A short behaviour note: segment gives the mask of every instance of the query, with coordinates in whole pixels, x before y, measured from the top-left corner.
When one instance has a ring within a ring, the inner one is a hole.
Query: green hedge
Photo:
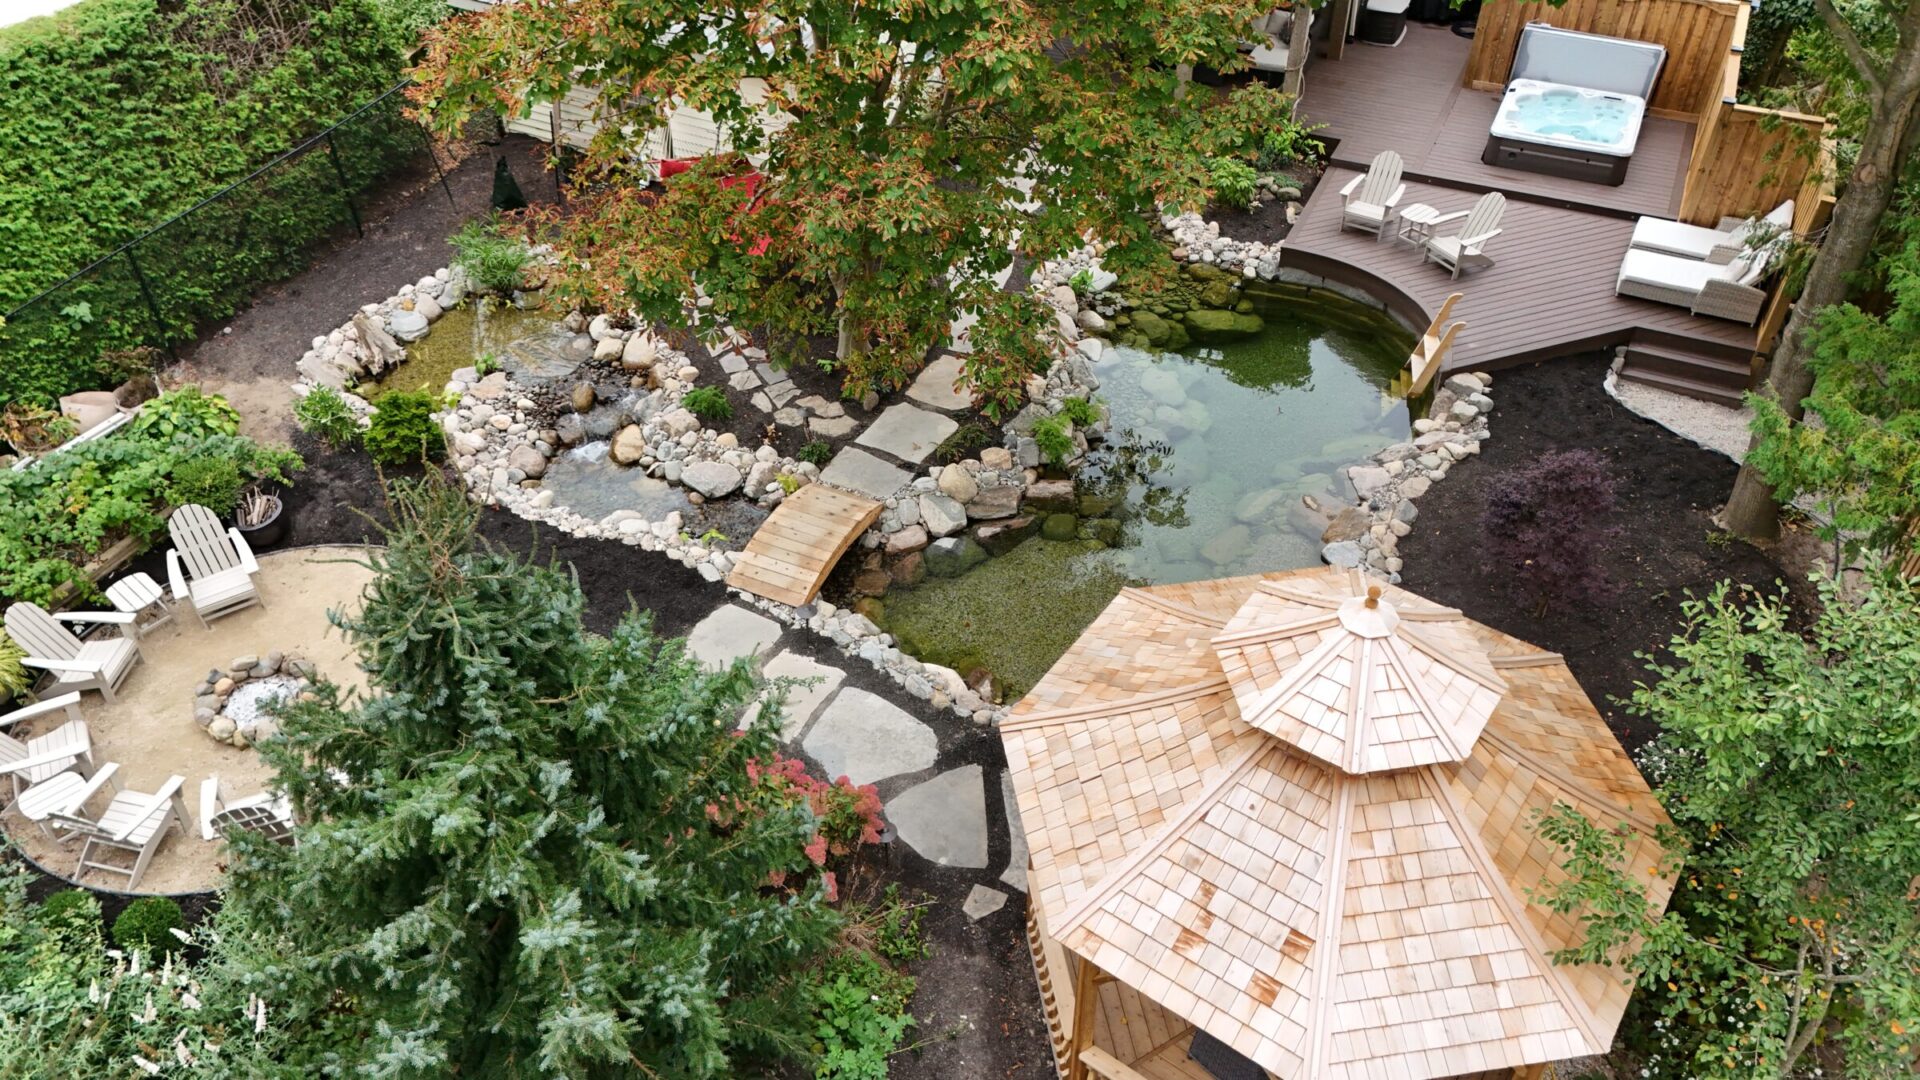
[[[0,30],[0,175],[0,314],[10,310],[132,238],[245,175],[381,94],[401,78],[423,0],[87,0],[60,13]],[[161,307],[167,340],[180,341],[244,305],[259,281],[281,279],[300,268],[307,245],[347,219],[332,165],[323,149],[297,159],[141,246],[137,256]],[[101,351],[162,342],[124,259],[118,259],[0,325],[0,402],[39,401],[107,381],[95,368]],[[396,97],[339,135],[338,147],[352,187],[363,189],[420,150],[418,131],[400,120]],[[292,32],[261,32],[274,22]]]

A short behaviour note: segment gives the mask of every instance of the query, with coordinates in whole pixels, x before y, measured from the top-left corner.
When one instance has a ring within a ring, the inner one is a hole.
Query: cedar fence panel
[[[1787,198],[1796,198],[1796,217],[1811,212],[1825,178],[1821,145],[1827,123],[1823,117],[1757,108],[1722,100],[1700,124],[1686,177],[1679,216],[1683,221],[1706,226],[1716,226],[1722,217],[1763,215]]]
[[[1652,42],[1666,46],[1668,58],[1648,108],[1657,116],[1694,121],[1701,116],[1705,104],[1719,99],[1726,59],[1738,33],[1744,31],[1746,5],[1735,0],[1571,0],[1557,8],[1540,0],[1493,0],[1482,7],[1466,70],[1465,85],[1477,89],[1501,90],[1509,77],[1521,31],[1528,22],[1541,22],[1565,29]]]

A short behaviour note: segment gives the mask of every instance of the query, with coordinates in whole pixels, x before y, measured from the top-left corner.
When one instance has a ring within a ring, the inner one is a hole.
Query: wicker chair
[[[1749,325],[1757,320],[1769,295],[1763,283],[1770,269],[1771,252],[1764,250],[1723,265],[1630,248],[1622,263],[1616,282],[1616,295],[1631,296],[1687,308],[1694,314],[1727,319]]]

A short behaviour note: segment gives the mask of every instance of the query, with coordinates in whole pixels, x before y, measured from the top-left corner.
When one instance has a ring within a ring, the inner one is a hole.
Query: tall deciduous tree
[[[1812,322],[1847,298],[1850,279],[1865,265],[1903,169],[1920,135],[1915,112],[1920,109],[1920,0],[1879,0],[1842,6],[1834,0],[1812,0],[1823,26],[1846,56],[1868,106],[1868,116],[1851,169],[1837,198],[1830,226],[1808,270],[1804,285],[1776,349],[1762,397],[1773,401],[1788,419],[1799,421],[1814,381],[1807,337]],[[1725,511],[1725,525],[1733,532],[1758,539],[1776,535],[1778,526],[1773,487],[1751,462],[1742,468]]]
[[[967,375],[991,407],[1015,403],[1025,374],[1046,363],[1051,309],[994,287],[1016,248],[1029,259],[1055,258],[1093,239],[1115,246],[1106,257],[1115,267],[1144,262],[1160,204],[1195,205],[1205,194],[1204,152],[1196,138],[1210,94],[1182,94],[1181,65],[1235,66],[1235,45],[1270,0],[1147,0],[1143,3],[967,0],[941,5],[751,0],[720,6],[688,0],[526,0],[455,22],[433,38],[416,101],[444,129],[478,109],[518,111],[581,84],[629,110],[599,132],[581,174],[590,193],[556,229],[579,292],[613,309],[634,308],[652,320],[684,322],[697,288],[711,317],[769,332],[780,356],[802,356],[806,337],[838,334],[837,358],[850,392],[903,384],[963,310],[979,313]],[[646,134],[682,105],[712,113],[723,141],[759,165],[756,185],[736,179],[753,167],[736,155],[715,156],[670,181],[659,200],[638,196]]]
[[[1862,598],[1842,597],[1831,583],[1821,583],[1821,612],[1805,639],[1794,631],[1784,600],[1735,601],[1724,584],[1707,599],[1686,602],[1688,628],[1673,644],[1675,662],[1651,669],[1658,681],[1635,692],[1635,707],[1661,724],[1661,735],[1641,758],[1680,834],[1667,838],[1686,865],[1670,908],[1655,918],[1646,903],[1646,886],[1623,869],[1620,838],[1568,807],[1544,818],[1541,829],[1568,851],[1568,878],[1538,893],[1547,904],[1585,920],[1585,941],[1556,959],[1569,962],[1612,960],[1634,975],[1660,1019],[1649,1075],[1691,1078],[1794,1077],[1821,1033],[1845,1053],[1847,1077],[1911,1077],[1920,1008],[1920,834],[1914,827],[1914,792],[1920,789],[1920,617],[1909,584],[1875,576]]]
[[[229,897],[268,938],[289,942],[289,983],[320,986],[286,1009],[312,1017],[348,1013],[362,1034],[337,1051],[364,1075],[386,1077],[720,1077],[746,1074],[753,1059],[805,1051],[809,998],[792,980],[838,926],[803,848],[815,832],[813,813],[748,764],[774,757],[773,719],[733,730],[755,683],[743,665],[711,675],[633,615],[605,639],[582,630],[582,593],[569,573],[474,548],[472,511],[458,492],[434,485],[396,488],[388,546],[369,557],[377,573],[358,613],[339,622],[358,648],[370,691],[346,700],[328,683],[284,713],[282,737],[260,744],[303,818],[297,848],[242,842]]]

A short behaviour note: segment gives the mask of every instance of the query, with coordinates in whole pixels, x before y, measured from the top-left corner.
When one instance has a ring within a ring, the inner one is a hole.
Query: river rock
[[[979,486],[970,473],[956,464],[945,467],[938,478],[938,486],[941,493],[958,502],[964,504],[971,502],[978,494]]]
[[[723,497],[738,489],[742,482],[742,473],[732,466],[719,461],[701,461],[687,465],[682,472],[681,482],[709,499]]]
[[[1038,510],[1070,512],[1077,508],[1077,500],[1073,481],[1066,479],[1048,479],[1037,481],[1026,489],[1025,502],[1028,507]]]
[[[1004,447],[989,447],[980,451],[979,458],[984,468],[996,470],[1007,470],[1013,468],[1014,458],[1012,451]]]
[[[615,463],[621,465],[632,465],[649,451],[644,431],[639,425],[629,424],[618,431],[613,437],[608,456]]]
[[[652,367],[657,357],[658,347],[651,337],[645,334],[636,334],[625,342],[620,358],[623,368],[629,371],[639,371]]]
[[[1323,545],[1346,541],[1356,540],[1367,532],[1371,521],[1369,515],[1358,507],[1349,506],[1342,509],[1324,529],[1320,538]]]
[[[1347,471],[1347,475],[1359,498],[1367,499],[1390,483],[1393,477],[1383,468],[1375,466],[1352,466]]]
[[[914,524],[903,528],[889,535],[885,543],[885,549],[888,555],[899,555],[918,551],[928,546],[929,542],[928,531],[924,525]]]
[[[576,413],[583,414],[590,412],[596,403],[597,397],[597,391],[592,383],[583,381],[575,385],[571,392],[571,405]]]
[[[922,522],[933,537],[944,537],[959,532],[966,527],[967,516],[963,505],[947,495],[939,493],[928,493],[920,496],[918,502]]]
[[[607,337],[597,340],[593,350],[592,358],[596,361],[604,362],[617,360],[623,355],[624,343],[619,337]]]
[[[548,469],[548,458],[532,445],[522,444],[514,449],[508,456],[508,465],[510,469],[519,469],[528,479],[540,479]]]
[[[1018,484],[979,487],[975,497],[965,502],[967,514],[972,520],[986,520],[1009,517],[1015,514],[1019,506],[1022,490]]]
[[[1342,541],[1325,545],[1322,550],[1322,558],[1328,565],[1344,568],[1353,568],[1359,566],[1363,557],[1362,549],[1356,541]]]
[[[430,323],[435,322],[443,316],[444,311],[440,304],[431,296],[423,295],[417,295],[414,310],[420,314]]]
[[[1053,513],[1046,516],[1041,526],[1041,534],[1045,539],[1060,542],[1073,540],[1077,534],[1079,521],[1072,513]]]
[[[1177,408],[1186,401],[1187,396],[1178,379],[1168,367],[1154,366],[1144,371],[1139,380],[1140,388],[1157,401],[1172,408]]]
[[[961,536],[943,538],[934,542],[925,549],[924,555],[927,572],[934,577],[956,577],[989,558],[987,550],[978,542],[970,537]]]
[[[429,323],[426,317],[416,310],[401,310],[392,311],[387,317],[387,326],[394,338],[401,342],[410,342],[425,337],[429,330]]]

